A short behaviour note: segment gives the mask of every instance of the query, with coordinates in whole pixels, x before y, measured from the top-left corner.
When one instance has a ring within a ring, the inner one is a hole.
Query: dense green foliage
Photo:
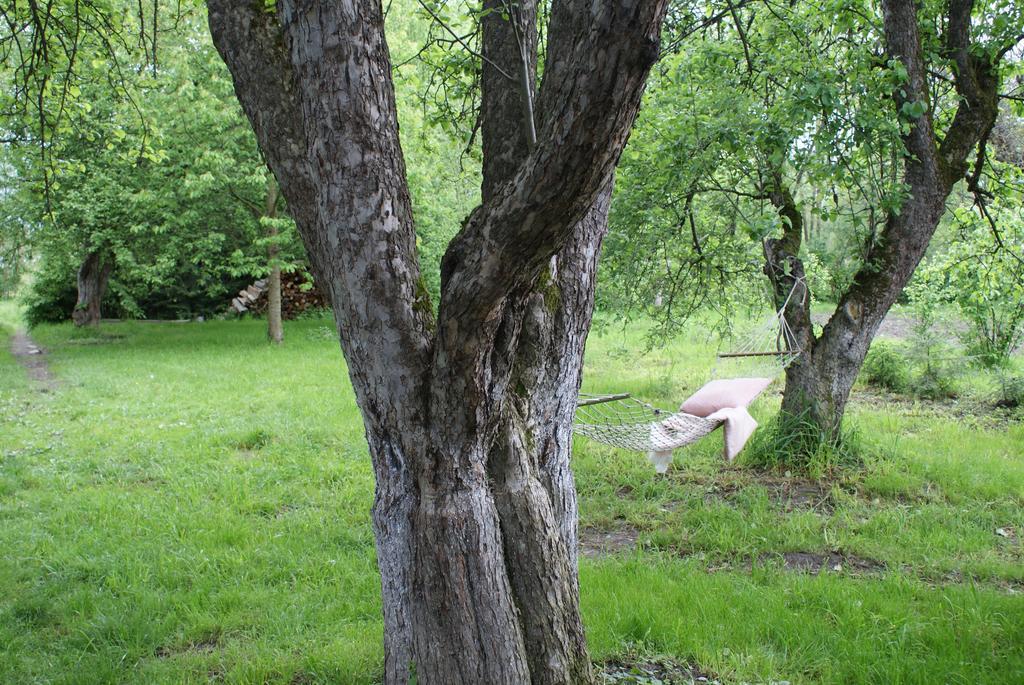
[[[67,318],[75,301],[75,273],[88,254],[101,253],[115,265],[104,310],[108,316],[174,318],[223,313],[233,292],[267,272],[272,241],[286,270],[304,268],[304,253],[291,220],[267,218],[267,172],[198,8],[156,4],[161,31],[124,1],[79,4],[58,0],[44,9],[62,20],[46,38],[52,64],[19,60],[8,41],[0,74],[0,297],[19,290],[55,378],[41,389],[6,351],[24,313],[0,302],[0,682],[378,683],[382,660],[380,586],[369,514],[374,486],[360,416],[328,318],[289,322],[287,347],[264,346],[263,325],[248,321],[180,325],[120,323],[86,331],[45,323]],[[655,479],[645,457],[578,440],[573,455],[583,535],[580,591],[592,654],[599,659],[662,654],[712,670],[725,682],[849,683],[1017,682],[1024,679],[1024,561],[1020,540],[1024,525],[1024,366],[1024,220],[1021,213],[1024,122],[1010,102],[987,142],[987,154],[960,188],[897,317],[904,329],[873,347],[861,374],[842,441],[823,442],[816,426],[777,412],[777,392],[767,392],[751,409],[761,426],[736,465],[722,465],[720,433],[679,452],[669,477]],[[804,259],[819,325],[869,256],[885,217],[903,203],[901,134],[923,111],[919,102],[894,110],[892,97],[907,75],[882,57],[878,7],[855,0],[809,3],[675,3],[639,124],[623,157],[600,276],[597,331],[588,347],[584,391],[628,393],[669,409],[709,379],[721,321],[745,329],[765,292],[763,240],[786,228],[776,197],[790,191],[802,213]],[[437,22],[445,20],[478,49],[478,7],[462,2],[389,2],[387,27],[424,284],[438,302],[440,256],[479,197],[479,60]],[[1005,0],[978,2],[982,50],[994,50],[1021,31],[1024,6]],[[950,69],[938,41],[942,2],[919,2],[928,58],[941,75]],[[107,37],[83,30],[72,61],[59,37],[71,26],[116,15]],[[940,127],[948,125],[956,94],[940,83],[934,101]],[[1008,60],[1005,92],[1020,99],[1020,61]],[[9,15],[33,36],[32,10],[21,3]],[[790,453],[809,455],[795,470]],[[665,346],[639,353],[654,338]]]
[[[0,149],[9,190],[0,200],[5,219],[0,234],[0,287],[9,292],[31,262],[31,286],[26,294],[30,323],[67,319],[75,302],[75,274],[88,253],[97,251],[115,264],[104,308],[107,316],[173,318],[223,314],[233,293],[268,271],[265,205],[266,172],[248,124],[235,99],[229,75],[210,42],[201,10],[178,18],[176,34],[161,39],[156,67],[134,71],[114,84],[96,75],[112,66],[104,45],[85,44],[79,62],[89,55],[93,63],[75,70],[73,97],[46,131],[60,140],[40,156],[30,114],[4,122],[14,141]],[[409,63],[396,71],[402,128],[427,289],[438,297],[440,255],[478,197],[478,161],[462,153],[465,143],[442,130],[420,102],[431,75],[430,65],[410,59],[424,41],[428,25],[422,14],[395,11],[388,20],[395,64]],[[286,271],[304,267],[304,255],[291,221],[277,218],[279,261]],[[143,59],[131,45],[114,53],[120,60]]]
[[[178,318],[225,311],[230,294],[266,270],[266,246],[260,242],[265,172],[251,132],[234,97],[226,70],[207,39],[199,40],[205,29],[199,16],[180,20],[180,33],[160,47],[160,67],[134,72],[127,91],[113,89],[102,78],[81,76],[74,107],[64,108],[59,142],[45,157],[35,153],[31,143],[8,146],[8,157],[20,181],[15,192],[27,212],[22,221],[36,261],[28,315],[31,323],[67,318],[74,303],[76,271],[87,255],[94,252],[115,264],[106,305],[109,315],[132,317]],[[293,233],[285,232],[283,258],[292,263],[303,259]],[[99,71],[109,67],[98,50],[89,68]]]
[[[905,74],[879,57],[880,17],[876,9],[851,0],[822,4],[676,3],[666,24],[666,55],[656,68],[641,118],[621,165],[599,292],[599,308],[620,313],[642,312],[661,322],[660,333],[677,332],[692,314],[710,309],[728,318],[744,307],[764,302],[762,239],[779,233],[784,222],[770,197],[781,188],[791,190],[804,216],[803,256],[814,297],[836,302],[867,255],[887,212],[900,204],[901,131],[919,112],[892,110],[892,91]],[[265,225],[260,221],[264,170],[247,124],[234,100],[229,77],[209,43],[201,8],[163,6],[159,22],[177,29],[159,41],[129,8],[108,28],[118,35],[141,35],[143,40],[110,42],[82,30],[73,64],[60,60],[59,42],[50,49],[50,76],[36,83],[13,53],[2,75],[8,86],[4,124],[3,171],[8,189],[0,199],[0,289],[9,292],[33,259],[30,320],[54,320],[66,316],[73,302],[75,270],[91,249],[108,253],[116,265],[106,308],[117,316],[178,317],[222,312],[235,289],[267,272]],[[389,5],[388,35],[395,68],[397,96],[426,286],[437,301],[439,256],[479,197],[478,95],[479,61],[438,22],[445,21],[478,50],[478,12],[471,5],[409,2]],[[1005,227],[999,253],[1022,254],[1014,213],[1020,202],[1018,120],[1010,100],[990,144],[979,185],[992,196],[987,209]],[[976,283],[949,278],[941,286],[979,331],[971,352],[996,359],[1012,346],[1019,317],[980,294]],[[977,5],[978,20],[987,27],[980,49],[996,50],[1021,26],[1021,9],[998,0]],[[991,254],[986,222],[975,216],[971,240],[935,259],[935,271],[954,261],[971,277],[978,253]],[[940,3],[926,3],[921,10],[926,43],[937,69],[949,69],[938,44]],[[302,266],[302,250],[288,223],[282,220],[285,269]],[[934,95],[938,122],[946,125],[956,98],[947,84]],[[1005,257],[993,256],[982,269],[997,283],[1009,274]],[[1007,60],[1008,95],[1018,92],[1019,61]],[[957,221],[971,214],[969,193],[960,193]],[[42,113],[26,97],[42,87]],[[62,18],[73,8],[58,3],[47,10]],[[84,9],[105,16],[103,7],[89,5]]]
[[[656,67],[642,114],[619,170],[600,295],[602,306],[622,312],[641,311],[661,322],[663,334],[678,331],[693,313],[710,309],[728,317],[737,306],[765,300],[763,239],[780,235],[788,220],[779,209],[779,195],[790,192],[802,217],[802,256],[814,299],[836,303],[873,250],[888,213],[897,212],[906,192],[901,180],[904,152],[900,136],[922,112],[923,103],[909,103],[897,111],[892,98],[907,75],[900,61],[884,61],[880,12],[875,5],[842,0],[825,3],[682,4],[675,28],[685,35]],[[989,197],[988,211],[998,224],[1007,224],[997,261],[1024,256],[1017,236],[1023,184],[1012,163],[1020,90],[1020,60],[1008,59],[1000,69],[1009,96],[1018,98],[1005,106],[999,128],[989,140],[988,153],[973,169],[979,197]],[[1024,28],[1022,10],[1001,1],[975,5],[979,50],[994,52],[1011,43]],[[935,74],[949,73],[950,61],[940,42],[943,2],[923,3],[919,10],[926,55]],[[959,101],[948,79],[937,78],[932,104],[937,127],[946,129]],[[954,255],[970,271],[974,258],[991,253],[992,240],[981,235],[988,227],[974,220],[975,238]],[[958,220],[970,212],[971,192],[957,194]]]
[[[948,240],[938,245],[910,289],[911,298],[922,308],[928,308],[936,302],[953,304],[968,324],[960,336],[969,355],[978,362],[987,366],[1006,364],[1012,352],[1024,342],[1024,263],[1020,260],[1024,252],[1024,216],[1020,211],[1021,196],[1017,195],[994,206],[1002,218],[996,235],[983,217],[973,208],[959,207],[952,212],[953,219]]]
[[[783,220],[771,194],[788,190],[796,196],[805,213],[806,252],[813,295],[832,299],[844,289],[865,252],[858,248],[884,219],[881,211],[899,201],[898,160],[900,121],[888,112],[895,74],[877,63],[872,51],[879,38],[878,18],[851,2],[831,4],[827,13],[808,3],[779,7],[755,4],[728,12],[719,22],[693,36],[659,65],[646,106],[621,169],[607,263],[617,276],[606,281],[606,301],[643,306],[673,331],[692,313],[708,306],[724,310],[764,290],[759,282],[764,263],[761,241],[781,233]],[[660,293],[663,307],[650,307]]]

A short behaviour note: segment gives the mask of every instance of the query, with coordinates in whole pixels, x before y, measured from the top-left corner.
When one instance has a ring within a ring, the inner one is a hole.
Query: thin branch
[[[511,76],[492,61],[488,59],[480,53],[474,50],[443,21],[438,16],[423,0],[417,0],[420,5],[433,19],[437,23],[449,33],[457,43],[473,56],[488,64],[493,68],[501,75],[512,82],[516,82],[516,79]]]
[[[520,68],[519,88],[524,110],[524,123],[528,149],[532,149],[536,146],[537,140],[536,124],[534,114],[534,86],[532,76],[530,72],[530,62],[524,38],[519,29],[520,19],[509,4],[507,0],[503,0],[508,15],[514,38],[518,47]]]
[[[746,32],[740,19],[738,13],[732,0],[728,0],[728,8],[738,33],[742,47],[749,77],[753,78],[755,70],[751,56]]]

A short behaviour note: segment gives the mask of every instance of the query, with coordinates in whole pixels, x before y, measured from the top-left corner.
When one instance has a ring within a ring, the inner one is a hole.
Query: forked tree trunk
[[[890,57],[902,61],[909,78],[893,96],[893,116],[897,116],[905,102],[929,102],[926,113],[911,122],[903,139],[907,152],[903,180],[909,192],[898,211],[890,212],[882,232],[820,335],[813,335],[807,286],[798,284],[805,276],[799,256],[802,233],[802,218],[791,195],[778,179],[771,199],[785,221],[783,237],[766,241],[766,271],[774,286],[779,306],[795,286],[798,296],[791,299],[785,315],[802,351],[800,356],[787,370],[782,412],[816,428],[820,438],[838,442],[843,417],[850,392],[880,324],[909,281],[926,250],[944,212],[947,199],[955,184],[965,177],[968,157],[994,124],[997,113],[998,82],[992,56],[971,50],[969,29],[973,0],[955,0],[949,4],[948,28],[944,37],[946,55],[956,63],[955,85],[960,101],[951,124],[939,142],[934,127],[927,83],[927,73],[913,0],[883,0],[885,42]]]
[[[278,236],[278,228],[272,220],[268,226],[267,237],[271,239],[268,249],[268,261],[270,265],[270,272],[268,277],[267,290],[268,299],[267,304],[268,338],[271,343],[278,344],[283,343],[283,328],[281,306],[281,267],[278,259],[279,247],[274,239]],[[264,215],[271,220],[277,219],[278,184],[272,175],[267,182],[267,188]]]
[[[113,260],[109,257],[104,257],[98,250],[89,253],[78,270],[77,277],[77,301],[72,314],[72,320],[76,326],[94,326],[99,324],[101,317],[101,302],[106,291],[110,274],[113,268]]]
[[[441,300],[435,320],[419,271],[404,162],[399,144],[391,73],[379,1],[360,0],[350,3],[278,2],[279,18],[246,1],[210,0],[210,23],[216,44],[232,73],[237,93],[297,223],[317,278],[330,296],[377,479],[373,519],[382,584],[386,683],[459,684],[588,683],[592,678],[580,616],[576,561],[576,499],[569,464],[569,444],[583,349],[592,311],[595,265],[605,229],[611,174],[633,123],[648,70],[655,57],[665,2],[559,0],[552,6],[544,80],[533,93],[536,44],[533,3],[517,3],[508,13],[511,24],[494,11],[484,18],[484,202],[470,216],[443,258]]]

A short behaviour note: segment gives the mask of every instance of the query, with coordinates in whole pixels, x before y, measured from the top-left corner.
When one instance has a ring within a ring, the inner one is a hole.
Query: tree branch
[[[450,321],[479,322],[493,316],[500,301],[510,291],[532,280],[568,237],[570,231],[590,207],[613,168],[629,134],[649,68],[657,56],[658,33],[666,4],[664,0],[634,4],[609,0],[596,3],[568,0],[554,7],[550,27],[548,64],[539,95],[540,115],[539,144],[521,166],[513,182],[506,185],[489,201],[474,211],[450,247],[442,263],[441,329]]]
[[[537,54],[536,5],[532,0],[524,0],[514,12],[508,6],[506,0],[486,0],[483,5],[484,15],[481,20],[482,48],[487,59],[483,63],[481,77],[481,125],[483,156],[483,175],[482,194],[485,202],[492,198],[499,187],[510,180],[536,143],[536,132],[532,107]],[[504,76],[509,73],[520,74],[520,78],[510,81]]]
[[[482,54],[474,50],[450,27],[422,0],[418,0],[421,7],[430,15],[433,20],[452,36],[453,40],[457,43],[470,54],[483,62],[487,63],[505,78],[514,83],[518,80],[489,60]]]
[[[939,147],[939,153],[946,166],[945,172],[950,182],[956,182],[966,171],[965,161],[971,151],[990,127],[998,108],[998,91],[995,64],[985,55],[971,54],[970,22],[975,0],[950,0],[948,8],[948,27],[944,39],[946,54],[957,64],[953,76],[955,90],[961,99],[953,119]]]

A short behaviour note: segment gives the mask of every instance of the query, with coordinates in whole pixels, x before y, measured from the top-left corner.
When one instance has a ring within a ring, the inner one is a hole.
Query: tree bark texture
[[[910,124],[903,140],[906,151],[903,180],[909,192],[898,211],[889,212],[879,238],[871,247],[863,265],[820,335],[813,335],[808,297],[794,298],[785,315],[801,346],[802,354],[787,370],[782,411],[815,424],[828,439],[839,440],[841,422],[850,391],[880,324],[909,281],[926,250],[945,210],[945,203],[955,184],[966,176],[969,156],[996,119],[998,85],[993,58],[971,52],[970,23],[974,0],[953,0],[948,7],[945,50],[957,65],[954,81],[960,102],[945,135],[937,136],[929,97],[928,70],[923,54],[914,0],[882,0],[885,46],[889,56],[902,62],[909,77],[893,95],[894,117],[906,102],[925,102],[928,110]],[[782,238],[766,241],[766,269],[780,302],[804,273],[799,258],[801,216],[787,190],[777,187],[771,198],[788,225]]]
[[[270,271],[267,284],[267,306],[268,340],[272,343],[280,345],[283,341],[282,303],[281,294],[281,267],[278,259],[279,247],[274,240],[278,235],[278,229],[272,221],[268,227],[268,236],[271,240],[268,249],[268,261],[270,265]],[[270,219],[275,219],[277,215],[277,204],[279,191],[276,180],[271,176],[268,180],[264,215]]]
[[[419,683],[585,683],[593,680],[580,616],[576,560],[576,497],[568,458],[585,339],[591,319],[597,258],[604,235],[612,173],[636,115],[648,70],[656,57],[665,0],[561,0],[552,7],[544,78],[536,88],[536,7],[522,2],[504,19],[495,11],[484,18],[483,132],[484,166],[483,202],[468,218],[443,259],[441,299],[435,319],[420,274],[381,8],[376,0],[330,3],[305,0],[279,1],[276,14],[238,0],[209,0],[210,24],[216,45],[231,70],[238,96],[285,196],[310,255],[315,276],[329,293],[377,478],[373,517],[384,604],[385,683],[406,683],[414,672]]]
[[[87,256],[80,267],[77,274],[77,301],[72,314],[72,320],[76,326],[94,326],[99,324],[101,317],[101,302],[106,291],[110,275],[113,269],[113,260],[110,256],[104,257],[100,251],[92,251]]]

